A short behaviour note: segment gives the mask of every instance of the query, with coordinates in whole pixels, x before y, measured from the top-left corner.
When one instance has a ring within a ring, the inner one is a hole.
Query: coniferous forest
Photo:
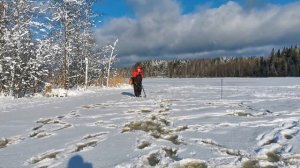
[[[300,48],[296,46],[291,46],[291,47],[280,50],[275,51],[275,49],[272,50],[270,56],[266,57],[223,57],[211,59],[178,60],[164,61],[166,60],[152,60],[141,62],[135,64],[142,65],[146,77],[158,77],[181,78],[190,77],[188,78],[207,77],[300,77]],[[126,76],[130,76],[130,68],[119,70]]]

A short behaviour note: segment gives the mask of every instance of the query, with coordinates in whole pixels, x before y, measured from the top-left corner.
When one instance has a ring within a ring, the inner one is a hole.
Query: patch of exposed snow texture
[[[79,163],[83,166],[128,168],[145,167],[169,167],[173,168],[200,167],[300,167],[300,95],[299,78],[223,78],[223,89],[221,89],[221,78],[183,79],[150,79],[146,78],[143,82],[147,97],[133,97],[133,88],[129,85],[124,85],[117,88],[95,88],[68,90],[53,89],[52,94],[58,96],[46,97],[40,95],[18,99],[0,96],[0,168],[30,168],[35,167],[70,168],[72,164]]]

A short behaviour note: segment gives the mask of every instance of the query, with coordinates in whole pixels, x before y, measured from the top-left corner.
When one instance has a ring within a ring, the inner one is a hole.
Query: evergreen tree
[[[269,57],[248,57],[244,58],[226,57],[228,58],[223,57],[212,59],[186,60],[174,60],[168,61],[162,60],[146,61],[139,63],[146,69],[145,73],[148,76],[158,76],[174,78],[183,77],[272,77],[295,76],[300,76],[300,49],[296,46],[292,46],[289,48],[284,48],[275,52],[274,47],[272,50]]]

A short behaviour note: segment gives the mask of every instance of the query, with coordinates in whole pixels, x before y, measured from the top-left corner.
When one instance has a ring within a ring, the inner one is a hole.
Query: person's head
[[[142,70],[141,66],[137,66],[136,69],[137,72],[141,72]]]

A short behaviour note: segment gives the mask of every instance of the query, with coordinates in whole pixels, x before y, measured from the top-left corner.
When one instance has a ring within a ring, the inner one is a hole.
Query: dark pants
[[[134,84],[134,93],[136,97],[140,97],[141,95],[142,87],[142,83],[136,83],[138,84]]]

